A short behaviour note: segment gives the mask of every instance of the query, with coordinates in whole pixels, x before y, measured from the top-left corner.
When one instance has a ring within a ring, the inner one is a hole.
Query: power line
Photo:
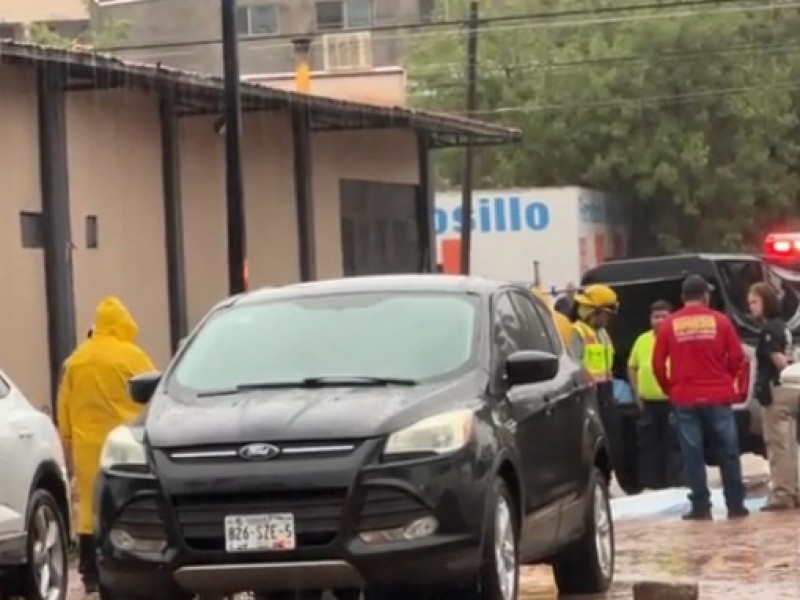
[[[606,108],[617,108],[637,105],[656,104],[652,108],[657,108],[659,104],[666,104],[690,102],[712,97],[720,97],[742,95],[754,91],[763,91],[767,89],[800,89],[800,79],[791,81],[764,83],[758,85],[723,88],[716,88],[669,95],[635,97],[637,98],[622,98],[615,100],[576,104],[559,104],[524,106],[513,106],[474,111],[475,117],[505,114],[527,114],[554,111],[586,110]],[[460,111],[454,111],[456,115]]]
[[[789,8],[797,5],[793,4],[764,5],[760,3],[744,6],[748,0],[683,0],[679,1],[641,4],[629,4],[621,6],[539,12],[487,17],[481,19],[481,25],[509,23],[554,19],[562,19],[562,23],[569,23],[568,18],[580,16],[614,14],[646,10],[659,11],[676,8],[681,9],[736,5],[739,11]],[[394,37],[405,37],[417,30],[438,29],[443,33],[449,28],[460,33],[469,22],[465,19],[439,21],[377,26],[369,28],[355,28],[342,31],[346,33],[406,31],[404,35]],[[180,48],[191,46],[216,45],[222,43],[220,38],[150,44],[126,45],[107,48],[111,52],[159,49]],[[292,33],[252,35],[239,39],[246,42],[289,40],[302,34],[299,32]],[[270,44],[270,47],[291,46],[291,42],[281,44]],[[704,11],[694,10],[693,15],[700,15]],[[546,23],[553,26],[559,22]],[[326,33],[339,33],[339,30]],[[389,39],[394,36],[388,36],[383,39]]]
[[[520,71],[561,71],[584,67],[615,66],[621,64],[630,64],[641,63],[646,66],[679,60],[704,60],[711,57],[729,55],[757,56],[763,54],[776,54],[789,53],[793,50],[800,50],[800,43],[788,44],[749,44],[736,46],[718,47],[699,50],[666,52],[648,55],[644,54],[614,56],[601,58],[566,61],[521,63],[504,66],[482,66],[481,74],[488,74],[490,78],[505,77],[512,73]],[[411,70],[409,74],[411,79],[425,76],[450,75],[459,63],[440,63],[431,67]],[[454,83],[453,87],[463,87],[463,83]]]

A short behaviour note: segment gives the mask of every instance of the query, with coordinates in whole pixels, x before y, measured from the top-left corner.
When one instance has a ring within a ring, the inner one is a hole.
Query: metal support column
[[[313,175],[311,149],[310,115],[308,109],[304,107],[293,107],[291,111],[291,120],[293,139],[293,152],[299,255],[300,275],[302,281],[314,281],[317,275],[316,262],[316,237],[314,211],[313,186]]]
[[[241,154],[241,106],[240,77],[238,49],[237,0],[221,0],[222,35],[225,99],[224,113],[226,144],[226,178],[229,291],[232,296],[247,290],[248,285],[247,264],[246,217],[245,212]]]
[[[462,228],[461,235],[461,273],[469,276],[471,264],[472,226],[473,204],[472,200],[474,171],[474,148],[469,140],[464,152],[464,161],[462,173],[462,197],[461,210],[462,222],[469,225]],[[467,47],[466,92],[467,96],[466,101],[467,115],[472,117],[477,107],[477,72],[478,50],[479,6],[478,0],[472,0],[470,4],[470,13],[468,29]]]
[[[167,282],[171,348],[174,354],[180,342],[188,334],[188,321],[186,287],[183,226],[182,195],[180,168],[180,148],[178,126],[178,117],[175,109],[174,94],[172,90],[162,90],[159,98],[161,137],[162,169],[165,233],[165,245],[167,264]]]
[[[41,198],[44,241],[44,256],[50,373],[52,400],[51,404],[55,415],[59,378],[65,361],[76,346],[75,302],[72,257],[71,221],[68,168],[67,132],[64,82],[66,74],[62,67],[43,63],[37,66],[37,91]]]
[[[419,231],[419,242],[421,253],[421,262],[420,271],[433,273],[437,272],[437,252],[435,236],[435,184],[432,152],[429,135],[420,131],[417,135],[417,150],[419,165],[419,183],[417,187],[416,204],[417,220]]]

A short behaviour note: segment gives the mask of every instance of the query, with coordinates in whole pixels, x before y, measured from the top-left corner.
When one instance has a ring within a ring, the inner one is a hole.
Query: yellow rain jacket
[[[98,471],[101,450],[108,433],[116,427],[140,416],[142,408],[131,399],[128,390],[128,381],[132,376],[156,370],[147,354],[135,344],[139,329],[126,307],[115,297],[106,297],[97,308],[93,336],[79,345],[66,362],[59,391],[58,408],[58,423],[61,436],[72,456],[79,498],[78,534],[89,534],[93,533],[92,512],[95,479]]]
[[[546,292],[538,288],[534,287],[530,291],[547,305],[550,311],[563,342],[569,347],[571,347],[574,333],[572,322],[564,315],[555,309],[552,303],[548,298]]]

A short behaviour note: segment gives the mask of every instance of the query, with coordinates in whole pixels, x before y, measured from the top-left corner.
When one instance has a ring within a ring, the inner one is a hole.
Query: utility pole
[[[242,176],[241,143],[241,106],[240,77],[238,49],[237,0],[221,0],[223,64],[224,68],[224,106],[226,173],[226,201],[228,248],[229,294],[235,295],[246,291],[248,286],[246,224]]]
[[[472,208],[474,157],[474,148],[469,142],[465,149],[462,176],[461,231],[461,272],[467,276],[470,272],[470,266],[472,231]],[[472,117],[477,109],[477,75],[479,14],[478,1],[473,0],[470,4],[470,8],[467,39],[466,92],[466,108],[467,116]]]

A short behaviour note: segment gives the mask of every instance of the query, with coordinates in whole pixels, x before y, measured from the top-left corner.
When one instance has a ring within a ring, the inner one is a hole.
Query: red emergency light
[[[780,263],[800,263],[800,232],[788,232],[786,233],[770,233],[765,239],[763,247],[764,258],[769,261]]]

